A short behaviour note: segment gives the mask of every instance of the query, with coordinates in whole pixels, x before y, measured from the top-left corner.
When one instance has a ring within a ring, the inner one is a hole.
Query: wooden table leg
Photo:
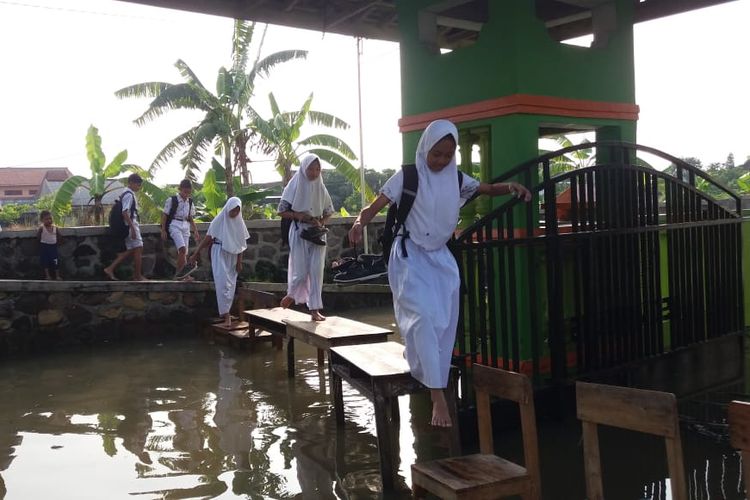
[[[318,367],[319,369],[324,368],[325,363],[325,359],[324,355],[325,351],[322,349],[317,349],[317,357]]]
[[[337,428],[343,429],[345,425],[345,419],[343,399],[342,378],[331,368],[331,388],[334,406],[335,417]],[[331,367],[334,367],[331,362]]]
[[[379,383],[373,383],[373,400],[375,415],[377,439],[383,491],[393,490],[394,486],[394,474],[395,476],[392,440],[389,423],[388,413],[392,411],[389,397],[385,393],[385,392]]]
[[[294,337],[289,336],[287,340],[287,359],[288,377],[292,379],[295,375],[294,345]]]

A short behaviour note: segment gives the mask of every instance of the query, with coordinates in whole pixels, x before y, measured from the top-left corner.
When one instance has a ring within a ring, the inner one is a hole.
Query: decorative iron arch
[[[532,159],[492,181],[501,182],[516,178],[531,188],[535,200],[529,205],[515,198],[503,203],[464,229],[451,244],[462,271],[463,282],[456,354],[471,361],[528,373],[537,384],[563,384],[572,376],[585,376],[637,362],[716,337],[736,333],[744,327],[741,270],[741,199],[702,171],[671,155],[641,145],[606,141],[573,146]],[[587,148],[596,149],[596,165],[552,175],[552,161],[564,154]],[[671,162],[674,171],[656,171],[635,156],[640,150]],[[727,199],[722,202],[704,192],[709,188]]]

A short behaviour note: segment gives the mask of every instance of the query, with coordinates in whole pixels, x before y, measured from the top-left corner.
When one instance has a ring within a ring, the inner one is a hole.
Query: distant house
[[[42,196],[56,190],[64,181],[73,175],[67,168],[0,168],[0,204],[15,203],[32,203]]]

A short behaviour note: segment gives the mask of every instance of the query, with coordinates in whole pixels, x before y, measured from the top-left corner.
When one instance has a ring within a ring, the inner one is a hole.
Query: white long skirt
[[[322,293],[323,280],[326,252],[326,246],[317,245],[301,238],[298,234],[310,225],[302,223],[292,223],[289,232],[289,245],[290,249],[288,265],[288,282],[287,295],[293,298],[296,304],[305,303],[310,310],[319,310],[323,308]],[[326,236],[321,237],[324,241]]]
[[[400,238],[395,238],[389,260],[388,277],[393,296],[395,316],[401,335],[405,342],[405,354],[412,376],[429,388],[439,389],[447,386],[458,318],[460,277],[455,259],[446,246],[434,251],[426,251],[407,238],[406,243],[408,258],[403,255]]]
[[[211,250],[211,262],[219,315],[222,316],[229,313],[233,302],[238,275],[237,268],[237,254],[232,254],[223,250],[220,244],[213,244]]]

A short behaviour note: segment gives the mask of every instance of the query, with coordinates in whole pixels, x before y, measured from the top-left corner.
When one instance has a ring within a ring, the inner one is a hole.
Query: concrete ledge
[[[0,292],[88,292],[92,293],[105,292],[198,292],[214,290],[214,283],[210,281],[203,281],[181,282],[169,280],[152,280],[143,282],[131,281],[58,281],[36,280],[0,280]],[[350,285],[324,284],[323,293],[368,294],[391,294],[389,286],[384,284],[360,284]],[[255,282],[245,282],[241,284],[242,289],[282,293],[286,291],[287,283]]]
[[[104,226],[82,226],[60,227],[61,233],[63,237],[67,237],[76,236],[80,237],[97,236],[107,236],[109,233],[109,227]],[[276,229],[280,227],[280,219],[254,219],[244,221],[248,230],[271,229]],[[37,233],[37,229],[31,229],[27,230],[3,230],[0,234],[0,239],[25,238],[36,238]],[[350,226],[356,218],[355,216],[343,217],[336,216],[330,219],[327,224],[329,226]],[[160,224],[143,224],[140,226],[142,234],[160,234]],[[209,227],[209,223],[196,223],[200,233],[205,233]],[[370,224],[376,225],[385,221],[385,216],[377,215]]]
[[[383,284],[364,284],[344,285],[324,283],[323,288],[323,293],[368,294],[390,294],[391,292],[389,285]],[[287,283],[253,282],[246,282],[242,284],[243,288],[247,289],[270,292],[277,292],[282,293],[286,292],[287,287]]]

